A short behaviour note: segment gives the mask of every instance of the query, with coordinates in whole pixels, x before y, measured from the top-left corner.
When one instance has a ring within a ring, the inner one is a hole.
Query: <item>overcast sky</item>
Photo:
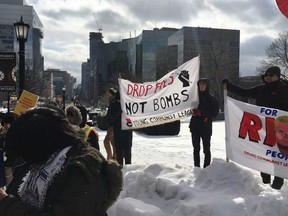
[[[28,4],[33,6],[40,18],[44,26],[44,31],[43,52],[45,60],[45,69],[50,68],[56,68],[67,71],[77,78],[77,83],[81,83],[81,63],[86,61],[89,56],[89,32],[97,32],[100,27],[102,29],[103,39],[106,43],[132,37],[138,36],[142,30],[151,30],[155,27],[159,28],[164,27],[169,27],[180,28],[184,26],[198,27],[207,27],[240,30],[240,76],[255,74],[255,70],[261,60],[265,58],[265,49],[273,40],[277,38],[279,33],[287,31],[288,24],[288,20],[279,10],[275,0],[153,0],[44,0],[26,0]]]

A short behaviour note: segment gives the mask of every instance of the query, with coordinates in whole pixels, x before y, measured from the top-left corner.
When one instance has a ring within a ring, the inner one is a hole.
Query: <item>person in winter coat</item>
[[[65,113],[68,120],[71,124],[76,126],[79,127],[79,126],[82,122],[82,116],[80,111],[76,106],[72,105],[68,105],[65,110]]]
[[[3,143],[0,137],[0,187],[0,188],[4,188],[6,185],[5,169],[4,160],[4,141]],[[0,135],[1,137],[2,132],[3,134],[5,130],[4,127],[0,126]]]
[[[10,216],[14,215],[21,216],[38,216],[42,215],[49,216],[105,216],[108,208],[114,203],[122,189],[122,174],[121,167],[114,161],[107,161],[101,153],[94,148],[90,147],[83,137],[83,133],[78,129],[69,123],[66,116],[54,109],[39,107],[27,111],[16,120],[7,133],[6,141],[14,154],[23,158],[30,168],[19,187],[17,196],[8,195],[4,190],[0,189],[0,215]],[[10,185],[14,183],[13,180]]]
[[[199,95],[199,104],[197,109],[193,109],[193,111],[189,126],[192,137],[192,142],[194,150],[193,152],[194,160],[194,167],[200,167],[200,142],[202,138],[204,158],[204,168],[210,165],[211,159],[211,153],[210,149],[212,132],[212,118],[217,116],[219,109],[219,105],[217,99],[209,93],[210,81],[206,78],[202,78],[197,82]]]
[[[263,80],[264,84],[253,87],[252,88],[244,89],[230,83],[228,79],[225,79],[221,82],[226,85],[227,92],[231,92],[243,97],[256,99],[256,106],[263,106],[271,108],[279,109],[284,111],[288,111],[288,102],[287,98],[288,92],[288,84],[281,82],[280,78],[281,72],[280,68],[277,66],[271,66],[266,70],[264,75],[261,76],[262,80]],[[276,177],[276,175],[271,186],[271,187],[275,189],[281,189],[284,182],[284,178]],[[270,184],[271,179],[271,175],[261,172],[262,180],[264,184]]]
[[[4,169],[5,171],[5,184],[8,186],[12,179],[12,176],[13,168],[17,165],[18,161],[16,157],[11,153],[7,147],[7,145],[5,141],[6,139],[6,135],[9,129],[15,120],[15,118],[13,114],[11,113],[6,113],[2,118],[1,123],[2,129],[0,135],[0,147],[2,150],[2,155],[3,159],[5,155],[5,160],[3,160]],[[0,169],[3,170],[1,167]]]
[[[104,141],[103,140],[104,145],[107,155],[107,159],[116,159],[116,150],[114,140],[113,129],[113,125],[112,125],[107,122],[107,132],[105,136]],[[109,107],[114,98],[115,94],[117,90],[114,88],[110,88],[108,92],[107,91],[107,96],[109,103]]]
[[[85,133],[85,140],[93,147],[100,151],[99,140],[99,136],[97,132],[94,128],[87,125],[87,117],[88,113],[86,108],[85,107],[81,105],[77,105],[77,107],[80,111],[82,119],[81,123],[79,125],[80,129],[81,127]]]
[[[132,156],[131,152],[132,144],[132,137],[133,135],[131,130],[122,130],[121,127],[121,113],[122,113],[120,101],[120,95],[119,91],[117,91],[114,99],[111,103],[108,109],[107,116],[107,120],[108,124],[113,126],[114,141],[116,150],[116,154],[117,162],[122,166],[125,159],[125,164],[131,164],[131,160]]]

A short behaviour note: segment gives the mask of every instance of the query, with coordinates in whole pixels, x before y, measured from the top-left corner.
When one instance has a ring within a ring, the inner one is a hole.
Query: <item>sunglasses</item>
[[[273,74],[265,74],[264,77],[269,77],[267,76],[272,77],[275,75]]]

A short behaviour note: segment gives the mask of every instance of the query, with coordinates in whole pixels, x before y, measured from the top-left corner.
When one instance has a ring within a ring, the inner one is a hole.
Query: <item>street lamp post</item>
[[[66,100],[65,102],[66,98],[66,94],[65,96],[66,92],[66,88],[65,84],[62,88],[62,90],[63,96],[62,94],[63,100],[62,99],[63,107],[64,112],[65,110],[65,106]]]
[[[27,41],[29,26],[30,28],[29,24],[23,22],[22,18],[22,14],[21,16],[21,20],[19,22],[15,23],[14,24],[15,31],[17,39],[19,43],[19,97],[21,96],[22,92],[25,88],[25,42]]]

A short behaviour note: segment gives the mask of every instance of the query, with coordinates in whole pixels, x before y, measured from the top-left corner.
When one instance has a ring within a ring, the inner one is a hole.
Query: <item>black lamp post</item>
[[[65,102],[66,98],[66,95],[65,97],[66,92],[66,88],[65,84],[62,88],[62,90],[63,96],[62,94],[63,100],[62,99],[63,107],[64,112],[65,110],[65,106],[66,100]]]
[[[29,26],[30,28],[29,24],[23,22],[22,18],[22,14],[21,16],[21,20],[19,22],[15,23],[14,22],[14,26],[16,34],[17,39],[19,43],[19,97],[21,96],[22,92],[25,88],[25,42],[27,41]]]

